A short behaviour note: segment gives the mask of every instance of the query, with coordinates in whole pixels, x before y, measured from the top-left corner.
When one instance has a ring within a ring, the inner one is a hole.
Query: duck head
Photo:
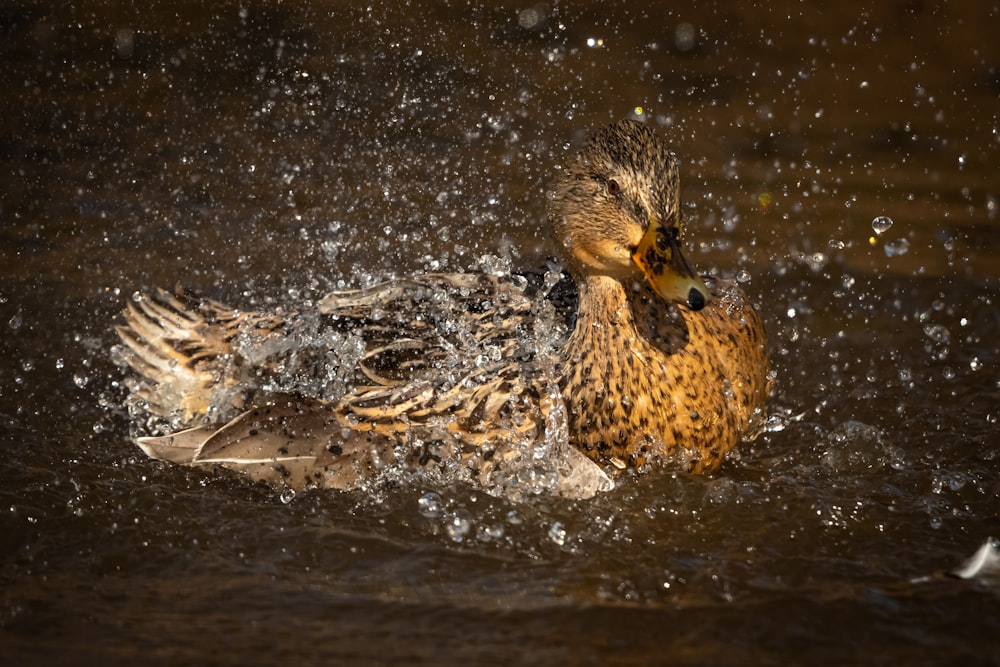
[[[684,257],[681,250],[681,222],[677,160],[662,141],[646,126],[633,120],[624,120],[600,130],[562,171],[552,190],[549,201],[549,220],[572,273],[578,278],[599,275],[611,276],[625,284],[644,277],[659,296],[669,302],[681,304],[692,310],[701,310],[711,299],[709,290]]]

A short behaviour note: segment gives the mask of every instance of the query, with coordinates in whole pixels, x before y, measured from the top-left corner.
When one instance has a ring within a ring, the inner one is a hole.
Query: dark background
[[[287,0],[209,3],[45,2],[0,3],[0,628],[0,662],[7,664],[407,664],[591,664],[998,663],[997,579],[958,580],[944,575],[1000,530],[997,342],[1000,63],[993,3],[884,2],[870,8],[792,3],[607,6],[605,2],[493,6],[407,3],[392,9]],[[290,500],[234,476],[216,476],[147,461],[130,442],[117,369],[108,360],[116,317],[134,290],[180,282],[245,306],[299,305],[336,286],[355,286],[407,271],[474,268],[495,255],[515,268],[536,268],[553,249],[543,224],[545,185],[554,166],[594,128],[637,110],[681,155],[689,256],[699,269],[739,277],[761,307],[778,376],[769,430],[709,480],[657,471],[592,501],[509,503],[459,486],[439,488],[441,515],[421,515],[419,484],[390,495],[311,493]],[[882,234],[871,227],[878,215],[894,221]]]

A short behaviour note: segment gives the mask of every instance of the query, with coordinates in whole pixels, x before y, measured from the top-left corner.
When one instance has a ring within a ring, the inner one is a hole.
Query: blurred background
[[[1000,532],[998,327],[1000,154],[1000,54],[993,3],[894,1],[868,7],[708,2],[614,8],[602,3],[408,3],[388,9],[335,2],[28,2],[0,2],[0,448],[0,661],[11,664],[273,663],[700,664],[999,662],[996,572],[961,580],[945,575]],[[405,488],[384,497],[311,492],[290,500],[234,476],[216,476],[147,461],[130,441],[118,371],[108,357],[118,313],[135,290],[178,282],[245,307],[306,304],[333,287],[357,286],[412,271],[472,269],[498,261],[515,269],[537,269],[555,250],[544,224],[545,188],[553,170],[594,128],[628,115],[642,119],[670,142],[681,159],[688,256],[699,270],[738,278],[761,308],[778,378],[767,431],[709,479],[663,471],[632,479],[597,500],[512,503],[463,488]],[[435,512],[418,500],[434,493]]]

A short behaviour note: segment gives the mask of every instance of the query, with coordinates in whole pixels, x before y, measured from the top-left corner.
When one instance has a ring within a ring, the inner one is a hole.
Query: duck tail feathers
[[[142,410],[170,421],[170,428],[197,427],[218,417],[212,414],[226,402],[239,409],[243,402],[236,389],[230,366],[232,341],[240,324],[253,314],[239,312],[216,301],[200,298],[178,287],[172,292],[158,288],[142,294],[128,303],[123,313],[124,323],[115,328],[122,344],[116,347],[117,361],[133,371],[127,382]]]

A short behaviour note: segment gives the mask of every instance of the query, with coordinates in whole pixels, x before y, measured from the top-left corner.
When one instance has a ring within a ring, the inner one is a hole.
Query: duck
[[[772,383],[762,319],[738,281],[696,273],[684,253],[678,160],[665,141],[643,122],[628,118],[599,129],[555,173],[547,198],[547,225],[562,258],[542,271],[519,273],[501,270],[417,274],[329,294],[313,302],[267,312],[239,309],[180,287],[135,292],[124,308],[113,356],[125,372],[126,403],[136,444],[152,459],[199,468],[236,470],[256,481],[292,491],[317,488],[352,490],[414,479],[457,480],[513,497],[544,493],[583,499],[612,489],[627,475],[665,467],[694,474],[713,474],[739,443],[759,433]]]

